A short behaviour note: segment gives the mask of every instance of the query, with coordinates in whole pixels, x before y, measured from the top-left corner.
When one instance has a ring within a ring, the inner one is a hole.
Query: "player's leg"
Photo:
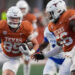
[[[57,75],[71,75],[70,68],[72,63],[71,58],[68,57],[67,59],[66,57],[62,65],[60,66],[59,70],[59,74]]]
[[[10,60],[5,56],[3,52],[1,50],[0,55],[0,68],[2,68],[3,64],[8,61]],[[10,74],[6,73],[7,71],[1,74],[4,75],[8,75]],[[13,72],[11,72],[11,75],[13,75]]]
[[[2,70],[2,67],[5,62],[9,60],[5,55],[2,50],[0,53],[0,67]],[[1,48],[0,47],[0,49],[1,49]]]
[[[55,62],[50,59],[49,58],[45,66],[43,71],[43,75],[53,75],[57,73],[57,70]]]
[[[75,75],[75,55],[72,60],[73,60],[73,62],[71,66],[71,70],[70,68],[71,72],[71,75]]]
[[[4,70],[6,71],[2,72],[2,75],[15,75],[13,71],[9,70]]]
[[[71,75],[75,75],[75,45],[71,51],[72,56],[73,54],[72,59],[72,64],[70,69],[71,73]]]
[[[20,64],[20,60],[18,59],[9,59],[9,61],[5,62],[3,65],[2,71],[2,75],[16,75],[18,68]]]
[[[0,44],[0,68],[2,68],[2,66],[3,66],[2,75],[15,75],[14,72],[10,69],[10,66],[12,69],[16,70],[16,67],[13,68],[12,66],[16,66],[16,65],[14,65],[15,62],[18,65],[19,61],[12,61],[12,64],[10,65],[10,63],[7,62],[11,62],[11,61],[9,61],[10,59],[3,52]],[[12,59],[13,60],[13,59]],[[7,63],[8,63],[8,64]],[[3,65],[4,64],[4,65]]]
[[[23,69],[24,71],[24,75],[30,75],[30,56],[23,56],[25,57],[24,60],[24,65]]]

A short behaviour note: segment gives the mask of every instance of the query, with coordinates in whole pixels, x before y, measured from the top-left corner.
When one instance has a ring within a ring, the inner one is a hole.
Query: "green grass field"
[[[42,75],[43,70],[44,66],[45,65],[36,64],[38,65],[31,65],[31,70],[30,75]],[[23,65],[21,65],[18,71],[17,75],[23,75]],[[0,75],[1,75],[1,69],[0,71]]]

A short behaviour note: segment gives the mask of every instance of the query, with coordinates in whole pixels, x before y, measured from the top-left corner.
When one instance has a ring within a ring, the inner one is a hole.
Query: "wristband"
[[[35,53],[35,50],[33,48],[30,52],[30,56],[31,55]]]

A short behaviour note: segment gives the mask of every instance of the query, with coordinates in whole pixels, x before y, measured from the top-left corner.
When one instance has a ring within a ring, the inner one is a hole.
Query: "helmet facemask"
[[[20,18],[8,17],[7,20],[8,23],[11,28],[18,28],[19,27],[21,23]],[[15,20],[17,21],[14,21]]]

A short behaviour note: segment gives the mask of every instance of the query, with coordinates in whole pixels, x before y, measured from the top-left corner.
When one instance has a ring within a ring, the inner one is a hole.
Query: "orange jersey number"
[[[59,43],[60,41],[60,45],[61,43],[64,47],[64,45],[67,46],[71,45],[73,42],[72,38],[68,36],[67,37],[67,32],[64,32],[59,35],[61,36],[56,36],[56,38],[58,41]],[[60,39],[60,40],[59,41],[59,39]]]

